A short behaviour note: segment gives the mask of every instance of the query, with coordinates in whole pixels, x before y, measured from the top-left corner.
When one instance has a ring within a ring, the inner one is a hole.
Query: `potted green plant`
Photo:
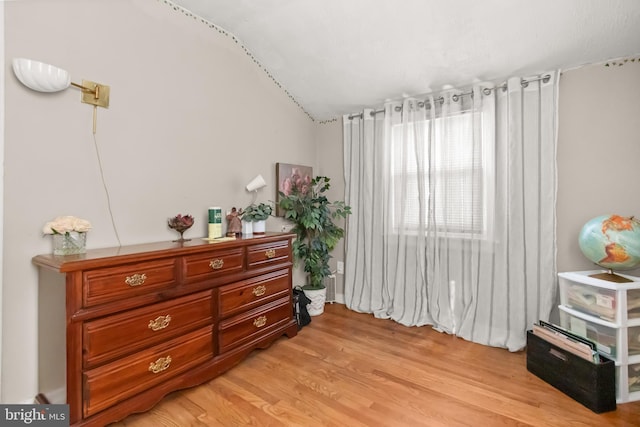
[[[288,193],[279,192],[280,199],[278,205],[284,214],[284,218],[294,223],[292,230],[297,236],[292,245],[293,256],[296,263],[303,262],[304,270],[307,274],[308,281],[302,288],[312,301],[308,308],[310,315],[317,315],[323,312],[326,295],[324,279],[332,273],[328,264],[331,257],[330,253],[344,235],[344,229],[334,222],[339,218],[344,218],[351,213],[351,208],[342,201],[330,202],[324,193],[330,188],[330,178],[323,176],[317,176],[309,182],[305,182],[299,187],[294,185]]]
[[[251,204],[243,211],[242,216],[242,220],[252,223],[252,230],[253,234],[264,234],[266,227],[266,221],[272,213],[273,209],[271,205],[266,203],[260,203],[258,204]]]

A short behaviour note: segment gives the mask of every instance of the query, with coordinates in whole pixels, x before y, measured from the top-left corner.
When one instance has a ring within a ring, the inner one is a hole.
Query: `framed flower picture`
[[[295,191],[299,191],[304,192],[307,186],[313,177],[312,167],[300,165],[284,163],[276,163],[277,194],[276,195],[276,216],[283,216],[279,204],[281,198],[279,193],[282,192],[286,195],[290,194]]]

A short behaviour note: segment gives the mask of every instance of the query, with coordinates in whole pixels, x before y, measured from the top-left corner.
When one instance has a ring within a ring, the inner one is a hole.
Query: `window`
[[[486,199],[487,168],[485,163],[486,151],[483,140],[474,139],[474,126],[478,126],[476,134],[482,134],[480,113],[467,112],[414,123],[394,126],[392,133],[391,168],[393,212],[393,223],[395,231],[417,232],[427,226],[435,225],[437,230],[451,236],[478,237],[484,233],[486,220]]]

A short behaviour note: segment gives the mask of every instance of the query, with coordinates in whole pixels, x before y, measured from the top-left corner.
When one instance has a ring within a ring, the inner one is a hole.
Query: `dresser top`
[[[179,242],[167,241],[106,248],[90,249],[83,254],[61,256],[50,254],[43,254],[33,257],[32,262],[37,266],[51,269],[61,272],[67,272],[92,268],[100,267],[107,262],[115,262],[114,257],[120,262],[135,262],[164,257],[202,253],[213,249],[218,250],[229,249],[264,243],[271,243],[275,241],[290,240],[296,236],[292,233],[277,233],[269,232],[265,234],[237,238],[233,240],[211,240],[204,238],[193,238],[189,241]]]

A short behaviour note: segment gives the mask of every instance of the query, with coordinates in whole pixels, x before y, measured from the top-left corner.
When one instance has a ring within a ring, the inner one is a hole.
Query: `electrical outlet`
[[[340,261],[338,261],[337,264],[337,273],[340,274],[344,274],[344,262]]]

